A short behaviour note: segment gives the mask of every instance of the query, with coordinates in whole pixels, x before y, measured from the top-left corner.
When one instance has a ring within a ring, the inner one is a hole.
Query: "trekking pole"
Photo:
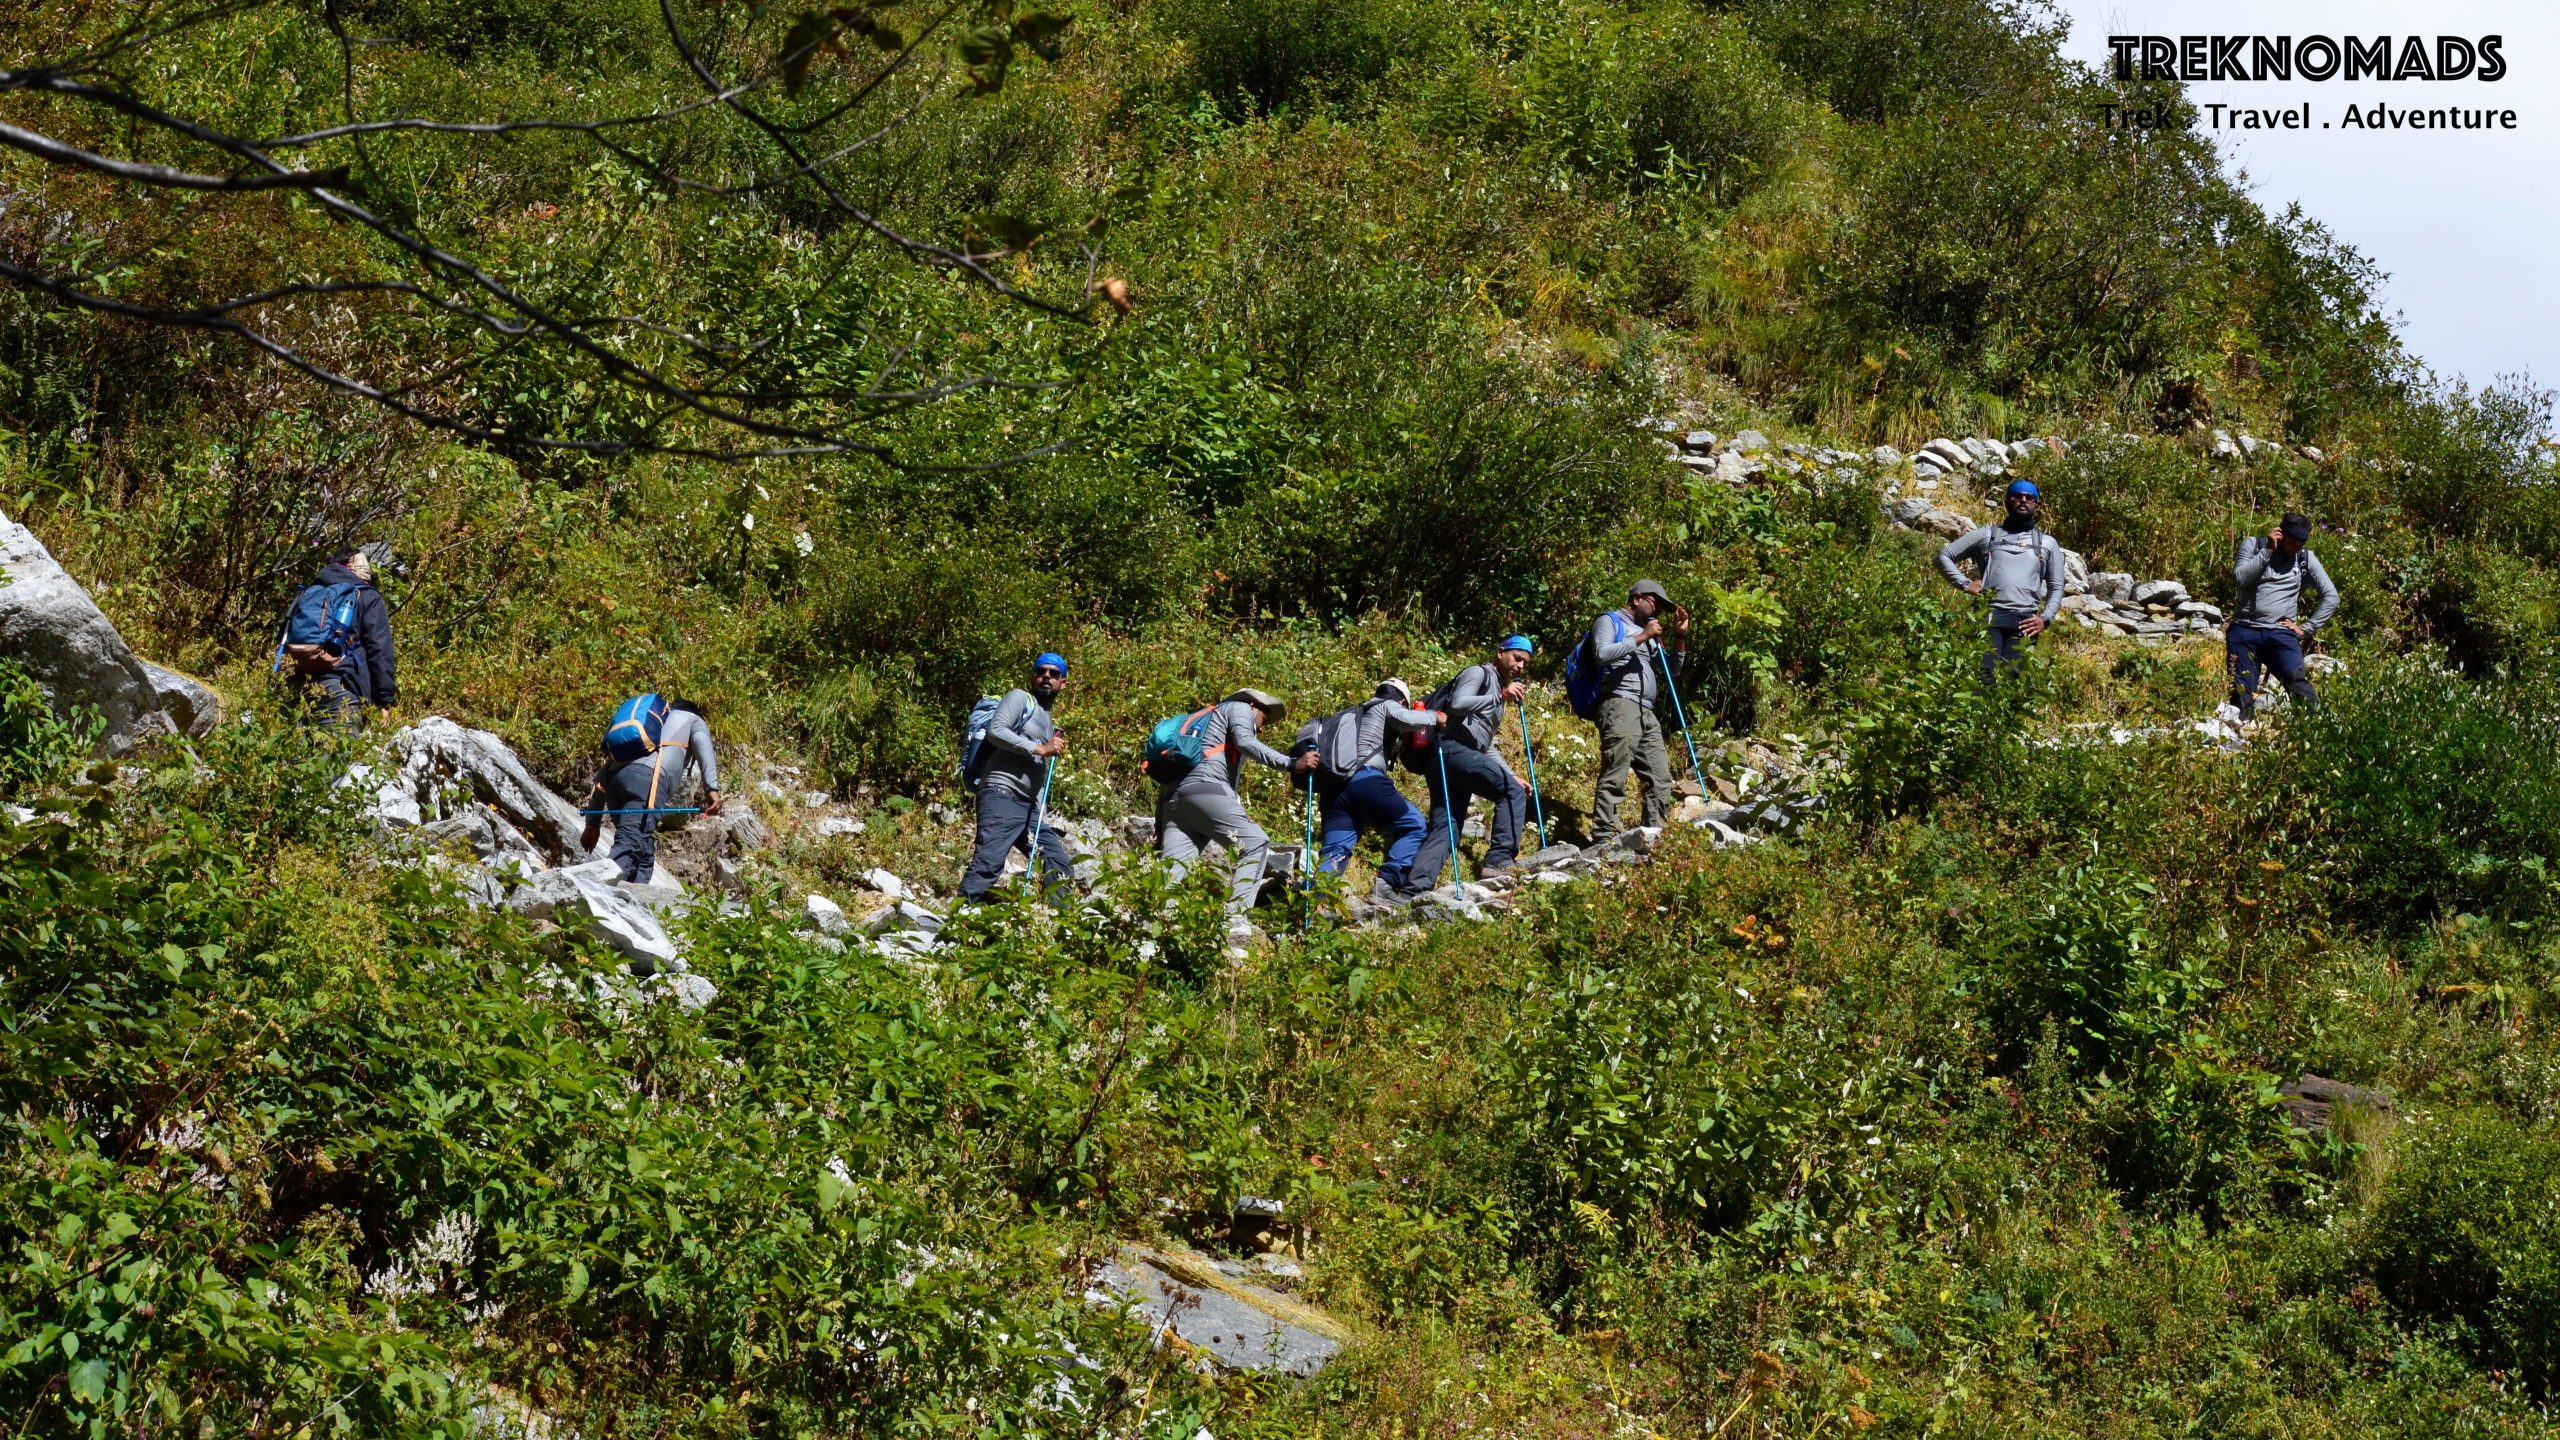
[[[1036,873],[1042,866],[1040,845],[1045,817],[1045,806],[1054,774],[1055,756],[1045,759],[1043,784],[1036,802],[1034,823],[1031,833],[1031,847],[1030,864],[1026,871]]]
[[[1433,748],[1438,767],[1440,783],[1440,800],[1444,809],[1449,839],[1452,884],[1463,884],[1454,799],[1446,773],[1445,752],[1441,743],[1435,743]]]
[[[1304,819],[1304,840],[1300,860],[1302,879],[1301,887],[1307,898],[1302,909],[1302,935],[1308,932],[1315,903],[1316,867],[1314,819],[1315,795],[1314,775],[1311,770],[1306,777],[1306,797],[1302,812]]]
[[[701,807],[635,807],[626,809],[582,809],[576,812],[583,816],[639,815],[660,814],[702,814]]]
[[[1548,827],[1543,815],[1543,805],[1535,770],[1534,751],[1528,730],[1525,700],[1518,707],[1518,719],[1528,769],[1534,807],[1538,823],[1542,850],[1549,847]]]
[[[1702,797],[1711,793],[1704,780],[1702,767],[1697,756],[1694,743],[1677,690],[1677,685],[1668,664],[1667,652],[1657,648],[1657,654],[1675,710],[1675,717],[1678,721],[1692,762],[1693,776],[1696,780]]]

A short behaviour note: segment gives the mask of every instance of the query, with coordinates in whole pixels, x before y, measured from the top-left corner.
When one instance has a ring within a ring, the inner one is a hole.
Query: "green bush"
[[[2022,729],[2042,681],[2035,662],[2004,673],[1999,684],[1986,684],[1982,669],[1987,643],[1979,613],[1946,606],[1915,608],[1901,616],[1900,653],[1885,659],[1881,673],[1860,687],[1858,709],[1847,719],[1847,762],[1839,789],[1850,813],[1871,823],[1896,815],[1925,814],[1944,797],[1998,787],[2030,763]]]
[[[1163,23],[1189,45],[1193,75],[1201,92],[1225,107],[1240,101],[1264,111],[1352,95],[1385,79],[1398,62],[1423,53],[1433,39],[1428,18],[1403,0],[1176,0],[1164,7]]]
[[[2549,679],[2475,681],[2421,659],[2386,663],[2327,689],[2320,707],[2291,717],[2273,742],[2254,754],[2248,774],[2272,833],[2296,847],[2330,885],[2332,906],[2390,927],[2412,927],[2468,909],[2522,921],[2548,917],[2560,899],[2553,857],[2560,856],[2560,713]]]
[[[2493,1111],[2456,1111],[2422,1120],[2402,1133],[2382,1197],[2365,1222],[2362,1250],[2373,1277],[2386,1296],[2408,1316],[2458,1321],[2487,1362],[2517,1373],[2545,1394],[2560,1383],[2560,1144],[2546,1126],[2524,1124]]]
[[[0,659],[0,798],[11,798],[58,778],[90,756],[104,727],[95,711],[77,710],[69,719],[58,714],[37,681],[17,662]]]
[[[2157,887],[2129,871],[2086,859],[2041,888],[2041,893],[1986,917],[1972,942],[1975,968],[1966,982],[2005,1061],[2020,1063],[2048,1023],[2055,1027],[2058,1054],[2080,1075],[2129,1074],[2158,1046],[2178,1033],[2184,1019],[2206,995],[2207,983],[2201,971],[2170,957],[2153,927]]]

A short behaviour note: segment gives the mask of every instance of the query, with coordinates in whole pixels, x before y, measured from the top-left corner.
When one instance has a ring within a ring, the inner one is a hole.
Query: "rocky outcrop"
[[[513,833],[513,839],[492,835],[497,848],[484,859],[529,848],[554,865],[589,858],[579,842],[585,821],[576,808],[533,778],[509,746],[494,733],[467,728],[443,716],[431,716],[397,732],[385,746],[383,779],[369,768],[362,778],[374,784],[374,814],[383,825],[396,828],[454,819],[482,805]]]
[[[209,734],[221,718],[222,706],[219,696],[209,687],[191,677],[144,660],[139,662],[161,709],[173,729],[192,738],[201,738]]]
[[[104,724],[99,746],[110,755],[127,754],[139,740],[173,729],[151,676],[109,620],[28,528],[0,516],[0,569],[5,569],[6,585],[0,585],[0,654],[23,666],[42,689],[55,712],[67,719],[83,708],[94,711]]]

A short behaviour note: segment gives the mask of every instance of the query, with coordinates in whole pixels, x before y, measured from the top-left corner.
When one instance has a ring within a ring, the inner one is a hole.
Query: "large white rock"
[[[105,723],[100,746],[111,756],[129,752],[137,740],[172,729],[150,676],[112,624],[30,530],[0,515],[0,570],[5,570],[6,584],[0,586],[0,655],[16,661],[37,681],[55,712],[68,718],[77,706],[95,710]]]
[[[1918,453],[1924,456],[1931,456],[1951,470],[1966,470],[1971,468],[1974,457],[1952,439],[1940,437],[1927,442]]]
[[[677,949],[671,937],[647,905],[620,890],[618,868],[610,861],[597,861],[533,873],[506,898],[508,908],[538,919],[548,919],[564,930],[583,930],[633,962],[647,961],[657,968],[676,969]]]
[[[430,716],[394,734],[386,748],[386,760],[398,766],[396,776],[382,787],[376,810],[387,823],[395,823],[401,796],[413,804],[423,823],[453,815],[473,801],[490,807],[554,861],[586,858],[579,841],[586,821],[575,807],[532,777],[512,750],[495,734],[462,726],[445,716]]]

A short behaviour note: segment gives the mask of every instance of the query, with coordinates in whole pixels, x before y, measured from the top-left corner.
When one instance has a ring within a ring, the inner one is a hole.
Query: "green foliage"
[[[11,798],[62,776],[89,757],[104,726],[95,712],[79,711],[67,719],[57,713],[42,688],[22,666],[12,661],[0,660],[0,798]]]
[[[2021,1061],[2049,1022],[2056,1030],[2057,1054],[2079,1074],[2125,1073],[2176,1034],[2210,987],[2199,970],[2161,953],[2162,943],[2151,927],[2157,887],[2123,870],[2089,859],[2055,878],[2033,906],[1989,915],[1972,943],[1978,969],[1967,983],[2009,1062]]]
[[[2520,921],[2551,916],[2557,896],[2551,859],[2560,849],[2560,763],[2548,680],[2470,681],[2424,660],[2393,663],[2376,660],[2374,669],[2328,689],[2318,709],[2289,718],[2277,740],[2253,758],[2253,784],[2266,810],[2264,825],[2329,879],[2338,908],[2384,925],[2404,928],[2469,909]]]
[[[2384,1294],[2407,1315],[2460,1322],[2460,1334],[2489,1361],[2545,1393],[2560,1379],[2560,1243],[2560,1150],[2547,1129],[2484,1109],[2430,1116],[2399,1137],[2383,1193],[2364,1225],[2364,1260]]]
[[[1839,790],[1852,814],[1871,821],[1904,814],[1925,814],[1943,798],[1965,792],[1995,793],[2029,762],[2021,729],[2040,680],[2033,664],[2005,672],[1996,683],[1985,683],[1983,658],[1989,646],[1979,612],[1936,607],[1910,612],[1902,618],[1901,652],[1861,693],[1862,706],[1848,721],[1846,770]]]
[[[1188,44],[1193,75],[1201,92],[1219,104],[1266,110],[1354,96],[1385,78],[1399,62],[1421,56],[1435,42],[1434,23],[1426,11],[1399,0],[1179,0],[1165,7],[1163,24]]]

